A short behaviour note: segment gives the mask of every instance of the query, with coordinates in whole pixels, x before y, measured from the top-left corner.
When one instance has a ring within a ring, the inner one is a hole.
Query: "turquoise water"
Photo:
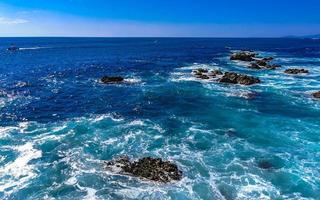
[[[320,40],[282,39],[172,39],[150,38],[146,39],[62,38],[1,38],[0,51],[0,199],[209,199],[320,199],[320,101],[311,98],[311,93],[320,90]],[[105,171],[103,162],[124,154],[136,159],[147,156],[159,157],[176,163],[183,172],[183,180],[168,184],[159,184]],[[199,68],[219,69],[252,75],[261,78],[261,84],[250,86],[230,85],[198,80],[191,75],[191,70]],[[283,65],[281,69],[258,71],[246,68],[245,63],[229,61],[230,51],[224,47],[229,45],[233,50],[252,49],[264,56],[273,56],[275,63]],[[102,85],[98,79],[105,75],[123,75],[130,84]],[[309,70],[311,74],[294,76],[283,74],[284,69],[300,66]],[[4,49],[12,43],[20,47],[22,51],[8,52]],[[256,94],[254,99],[244,98],[251,93]],[[269,167],[263,167],[264,162]]]

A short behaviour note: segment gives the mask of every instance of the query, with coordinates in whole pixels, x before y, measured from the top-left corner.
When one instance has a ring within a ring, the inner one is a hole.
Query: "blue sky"
[[[129,36],[168,36],[174,37],[178,36],[187,37],[275,37],[289,35],[307,35],[320,33],[320,0],[271,0],[267,1],[259,0],[147,0],[119,0],[115,1],[107,0],[0,0],[0,36],[114,36],[124,37]]]

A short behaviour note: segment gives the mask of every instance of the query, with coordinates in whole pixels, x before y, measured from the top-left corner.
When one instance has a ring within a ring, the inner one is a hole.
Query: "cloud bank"
[[[22,24],[27,23],[30,21],[23,19],[13,19],[2,17],[0,17],[0,24],[9,25]]]

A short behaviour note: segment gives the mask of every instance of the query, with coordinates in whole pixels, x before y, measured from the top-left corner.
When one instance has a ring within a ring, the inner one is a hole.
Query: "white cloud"
[[[10,25],[21,24],[27,23],[30,21],[23,19],[14,19],[2,17],[0,17],[0,24]]]

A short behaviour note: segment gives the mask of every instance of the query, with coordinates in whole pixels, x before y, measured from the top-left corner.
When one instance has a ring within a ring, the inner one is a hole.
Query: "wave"
[[[33,166],[35,165],[29,164],[30,161],[41,157],[42,153],[41,151],[34,148],[32,143],[29,142],[25,144],[20,146],[15,146],[11,148],[19,154],[17,158],[13,161],[0,168],[0,192],[6,193],[6,195],[10,195],[11,192],[17,191],[27,186],[31,179],[35,178],[38,175]],[[8,193],[8,189],[10,189]]]
[[[19,50],[32,50],[45,49],[50,48],[48,47],[22,47],[24,48],[19,48]]]

